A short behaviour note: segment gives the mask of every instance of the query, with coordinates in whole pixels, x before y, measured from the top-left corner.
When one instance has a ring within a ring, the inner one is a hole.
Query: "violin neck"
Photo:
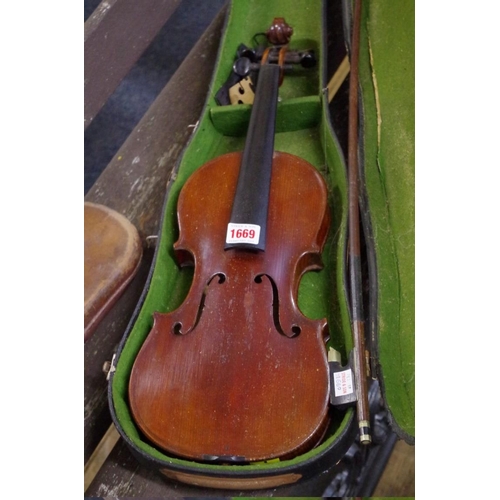
[[[239,173],[238,181],[235,193],[229,227],[258,227],[258,238],[253,238],[253,241],[230,242],[226,241],[225,248],[241,248],[265,251],[267,218],[274,147],[275,126],[280,72],[280,67],[276,64],[265,64],[260,68],[257,86]]]

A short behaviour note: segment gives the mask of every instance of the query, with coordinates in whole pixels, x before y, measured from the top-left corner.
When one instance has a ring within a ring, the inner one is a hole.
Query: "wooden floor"
[[[415,447],[407,444],[403,441],[398,441],[395,446],[392,453],[385,470],[373,494],[374,497],[415,497]]]

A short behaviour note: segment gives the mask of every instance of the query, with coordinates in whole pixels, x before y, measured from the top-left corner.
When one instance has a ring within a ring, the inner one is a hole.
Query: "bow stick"
[[[367,367],[366,363],[363,302],[361,272],[361,255],[359,209],[358,164],[358,94],[359,74],[358,69],[359,57],[361,7],[361,0],[355,0],[351,47],[349,93],[348,140],[348,168],[349,190],[349,252],[352,318],[352,323],[354,347],[354,366],[357,391],[357,409],[360,441],[363,445],[371,443],[369,408],[367,382]]]

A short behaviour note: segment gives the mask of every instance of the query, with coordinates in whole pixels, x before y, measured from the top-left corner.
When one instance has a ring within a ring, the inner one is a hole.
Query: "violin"
[[[321,269],[321,253],[327,236],[330,220],[325,182],[317,169],[300,157],[274,150],[275,119],[287,45],[280,37],[279,44],[268,48],[262,59],[244,151],[225,154],[206,163],[193,173],[180,192],[177,208],[179,237],[173,248],[180,265],[194,265],[193,281],[185,301],[175,310],[168,313],[155,312],[153,326],[135,360],[129,383],[129,401],[133,417],[140,430],[152,443],[175,456],[203,462],[243,463],[291,458],[316,446],[324,435],[328,422],[330,384],[326,349],[327,319],[313,320],[305,317],[297,307],[298,286],[303,273]],[[281,34],[290,30],[276,28]]]

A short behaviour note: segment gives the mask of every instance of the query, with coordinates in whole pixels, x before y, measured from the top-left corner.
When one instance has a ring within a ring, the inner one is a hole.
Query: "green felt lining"
[[[122,429],[137,448],[155,458],[168,463],[198,468],[200,472],[207,471],[251,470],[273,471],[311,459],[333,446],[352,416],[353,408],[344,413],[333,410],[334,418],[323,444],[292,460],[270,463],[232,466],[196,463],[171,457],[142,440],[132,420],[127,400],[129,374],[136,356],[152,326],[152,315],[155,311],[166,312],[174,310],[183,302],[193,278],[193,269],[178,267],[173,254],[173,245],[178,236],[176,209],[179,192],[190,175],[206,162],[222,154],[243,149],[245,130],[250,108],[244,105],[225,109],[218,107],[214,98],[215,92],[225,82],[234,59],[236,47],[241,43],[252,45],[252,36],[269,25],[273,18],[283,16],[294,28],[293,44],[299,48],[314,48],[317,52],[321,46],[322,28],[322,2],[318,0],[269,0],[265,2],[254,0],[234,0],[232,4],[213,80],[205,108],[197,129],[183,155],[169,189],[153,273],[144,302],[120,354],[112,382],[112,396],[116,417]],[[340,351],[345,362],[352,347],[350,321],[344,284],[347,210],[347,193],[346,170],[340,147],[332,133],[320,77],[322,66],[308,74],[286,77],[280,92],[281,101],[274,149],[300,156],[320,170],[327,181],[332,222],[328,239],[323,254],[324,270],[305,274],[300,283],[298,302],[300,310],[310,318],[328,318],[331,345]],[[386,205],[383,192],[376,189],[380,180],[374,179],[374,202],[384,212]],[[381,272],[394,272],[394,259],[381,260]],[[393,248],[382,238],[380,250],[394,252]],[[398,285],[393,283],[386,286],[398,289]]]
[[[414,37],[415,9],[413,0],[407,0],[395,3],[388,0],[364,3],[360,60],[360,82],[362,87],[364,119],[364,175],[377,261],[378,301],[378,357],[385,401],[401,434],[408,442],[412,442],[415,434],[415,312],[414,293],[415,209],[414,186],[415,178]]]
[[[317,126],[320,122],[321,118],[321,101],[318,95],[312,96],[293,98],[278,103],[276,122],[276,132],[296,131]],[[219,132],[224,135],[233,136],[240,136],[245,135],[249,123],[252,106],[247,104],[240,105],[213,107],[210,110],[210,115],[215,128]]]

